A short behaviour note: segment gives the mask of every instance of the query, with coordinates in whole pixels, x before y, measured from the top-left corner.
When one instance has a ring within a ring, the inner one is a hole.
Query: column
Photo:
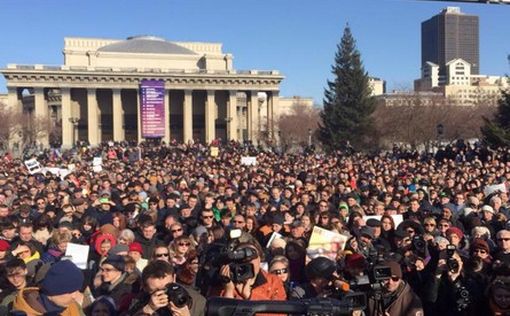
[[[74,144],[73,145],[74,139],[74,126],[71,120],[71,88],[61,88],[61,99],[62,133],[62,148],[71,148]]]
[[[49,116],[47,103],[45,99],[44,88],[34,88],[34,111],[35,117],[37,124],[42,128],[38,128],[37,138],[37,142],[41,144],[46,148],[50,146],[49,145],[48,125],[50,119]]]
[[[141,101],[140,94],[139,96],[140,90],[138,89],[136,89],[136,99],[137,119],[137,143],[141,143],[143,139],[142,130],[143,126],[142,128],[141,105]]]
[[[121,98],[121,89],[112,89],[112,103],[113,125],[113,139],[117,142],[125,140],[125,136],[123,122],[123,112]]]
[[[20,105],[20,99],[18,89],[17,87],[8,87],[8,94],[7,107],[16,111],[22,111],[22,109]]]
[[[237,91],[233,90],[229,91],[229,99],[227,109],[227,136],[228,140],[232,140],[237,141],[238,139],[237,131],[238,127],[237,106]]]
[[[267,104],[267,119],[269,138],[273,139],[275,135],[273,134],[275,133],[274,126],[275,122],[274,115],[274,107],[278,108],[279,104],[279,91],[273,91],[269,93]]]
[[[211,90],[207,90],[207,98],[205,106],[205,136],[206,144],[210,144],[215,138],[215,105],[216,107],[215,100],[215,91]]]
[[[88,123],[87,122],[88,128],[88,140],[91,146],[96,146],[99,144],[100,140],[99,133],[100,135],[99,124],[98,103],[96,93],[96,88],[87,88],[87,105],[88,115],[87,119]]]
[[[258,137],[258,111],[258,95],[257,91],[252,91],[251,90],[250,95],[248,102],[248,137],[254,144],[257,143]]]
[[[185,143],[192,142],[193,140],[193,127],[192,104],[192,90],[184,90],[183,114],[183,142]]]
[[[165,120],[164,118],[165,124],[165,131],[164,140],[166,144],[170,144],[171,139],[170,130],[170,90],[165,90],[164,100],[164,104]]]

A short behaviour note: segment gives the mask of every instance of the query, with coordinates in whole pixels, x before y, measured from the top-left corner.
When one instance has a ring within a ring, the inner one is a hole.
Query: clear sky
[[[223,51],[234,54],[234,68],[241,70],[253,69],[268,70],[278,70],[287,77],[281,85],[281,95],[286,96],[296,95],[314,97],[316,104],[321,104],[326,80],[331,77],[330,69],[336,49],[346,23],[350,25],[363,59],[365,67],[369,74],[386,80],[388,89],[411,88],[412,80],[420,76],[420,23],[441,11],[445,6],[460,6],[462,11],[480,16],[480,70],[482,74],[502,75],[510,73],[507,56],[510,52],[510,5],[494,5],[402,0],[159,0],[0,0],[0,67],[4,68],[8,63],[27,64],[63,64],[63,38],[74,36],[122,39],[134,35],[147,34],[161,36],[168,40],[216,42],[223,42]],[[0,93],[6,93],[4,76],[0,80]]]

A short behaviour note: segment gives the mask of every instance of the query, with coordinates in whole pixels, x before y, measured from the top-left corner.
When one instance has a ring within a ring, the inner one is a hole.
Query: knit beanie
[[[123,272],[124,272],[125,266],[125,261],[123,256],[112,254],[111,254],[103,261],[102,265],[107,264],[111,265],[112,266],[117,270]]]
[[[461,240],[464,236],[464,234],[460,228],[453,226],[446,231],[446,235],[448,236],[452,234],[453,234],[457,235]]]
[[[41,284],[40,288],[42,293],[48,296],[53,296],[77,292],[83,287],[84,277],[82,272],[75,264],[68,260],[62,260],[52,265],[48,271]]]
[[[476,239],[472,242],[471,247],[471,251],[473,251],[477,249],[481,249],[487,252],[488,254],[490,251],[490,249],[488,244],[485,240],[481,239]]]

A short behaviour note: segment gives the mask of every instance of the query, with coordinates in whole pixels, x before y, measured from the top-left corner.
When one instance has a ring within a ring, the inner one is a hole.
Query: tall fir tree
[[[510,90],[505,90],[507,91],[502,91],[502,94],[498,102],[498,109],[495,115],[493,120],[483,117],[484,122],[484,126],[481,127],[481,130],[484,142],[488,145],[493,147],[510,146]]]
[[[371,116],[375,108],[375,101],[371,94],[368,75],[364,69],[359,51],[357,50],[355,40],[352,35],[349,25],[346,25],[341,41],[338,45],[332,70],[334,77],[333,81],[328,80],[323,101],[323,108],[320,115],[321,119],[319,126],[319,138],[326,150],[332,151],[345,148],[348,143],[356,150],[365,150],[372,143],[373,127]]]

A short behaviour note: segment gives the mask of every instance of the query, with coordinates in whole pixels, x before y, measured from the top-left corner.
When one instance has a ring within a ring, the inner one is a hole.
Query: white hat
[[[495,212],[493,208],[494,207],[492,207],[489,205],[485,205],[482,207],[482,211],[486,211],[491,213],[494,214]]]

